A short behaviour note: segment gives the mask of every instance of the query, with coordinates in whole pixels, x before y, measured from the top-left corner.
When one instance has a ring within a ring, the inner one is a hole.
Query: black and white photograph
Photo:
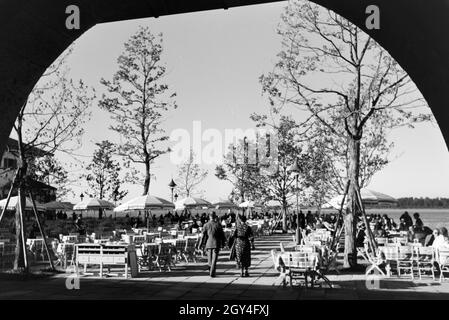
[[[275,300],[393,300],[449,299],[449,112],[447,100],[449,89],[449,2],[445,0],[299,0],[277,1],[253,0],[72,0],[0,0],[0,300],[168,300],[183,306],[172,310],[179,319],[253,317],[272,318]],[[219,309],[200,302],[229,301]]]

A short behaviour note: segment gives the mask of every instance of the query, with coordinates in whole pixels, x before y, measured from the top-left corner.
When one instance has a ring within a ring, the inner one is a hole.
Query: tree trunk
[[[283,204],[282,215],[283,213],[282,222],[282,228],[284,233],[286,233],[288,231],[287,220],[287,207],[286,203],[287,203],[285,196],[283,200]]]
[[[145,164],[145,175],[144,186],[144,190],[143,195],[147,195],[149,191],[151,175],[150,174],[150,162],[148,159]]]
[[[356,204],[357,198],[357,190],[360,190],[359,183],[360,157],[360,140],[352,139],[350,141],[350,153],[349,174],[350,186],[348,194],[349,201],[350,204],[344,218],[345,238],[344,263],[343,268],[351,268],[357,266],[357,253],[355,243],[357,216],[357,208]]]
[[[26,206],[26,198],[21,186],[20,185],[18,192],[18,203],[16,209],[15,215],[16,237],[16,243],[14,264],[13,269],[16,271],[26,271],[25,259],[24,254],[25,254],[24,249],[25,236],[26,230],[24,221],[23,216]],[[19,170],[19,181],[23,181],[24,177],[22,170]]]
[[[23,187],[27,174],[27,170],[28,166],[23,147],[22,132],[22,126],[23,108],[18,118],[17,131],[20,166],[17,179],[19,187],[18,188],[18,202],[15,215],[16,239],[16,243],[14,264],[13,269],[16,270],[22,270],[26,272],[28,267],[26,253],[26,229],[24,219],[26,204],[26,200],[25,191]]]

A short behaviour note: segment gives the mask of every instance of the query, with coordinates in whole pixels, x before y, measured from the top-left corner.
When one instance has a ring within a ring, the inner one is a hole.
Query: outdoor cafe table
[[[28,248],[32,248],[35,247],[38,243],[42,245],[41,246],[42,248],[44,245],[44,241],[43,243],[44,239],[42,238],[28,238],[26,242],[26,244],[30,247]]]
[[[132,229],[135,233],[140,235],[143,234],[149,230],[146,228],[132,228]]]
[[[64,235],[61,240],[63,241],[61,242],[66,242],[77,243],[78,241],[78,236],[76,235]]]
[[[155,242],[156,244],[160,244],[161,242],[168,243],[169,243],[174,246],[176,245],[176,240],[178,239],[166,239],[156,238]]]

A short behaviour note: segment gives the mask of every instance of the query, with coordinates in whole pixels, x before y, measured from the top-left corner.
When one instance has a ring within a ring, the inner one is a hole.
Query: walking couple
[[[253,239],[252,229],[246,224],[246,216],[239,216],[236,228],[230,240],[231,240],[230,246],[232,255],[232,250],[235,250],[235,256],[237,263],[241,269],[241,277],[249,277],[248,269],[251,264],[251,242]],[[220,249],[225,246],[226,240],[223,229],[217,218],[215,212],[211,212],[209,222],[206,223],[203,228],[202,239],[202,244],[207,251],[209,271],[211,277],[215,277],[216,273],[216,265]]]

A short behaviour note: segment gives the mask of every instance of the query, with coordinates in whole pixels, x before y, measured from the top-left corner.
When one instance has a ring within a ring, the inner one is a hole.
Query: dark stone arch
[[[27,96],[44,71],[71,43],[96,24],[124,20],[234,7],[280,1],[277,0],[111,0],[0,0],[0,154],[1,154],[16,117]],[[449,85],[449,0],[314,0],[313,1],[338,13],[362,28],[384,47],[401,65],[409,74],[428,102],[439,124],[447,145],[449,138],[448,108],[444,105]],[[68,5],[78,5],[81,12],[81,30],[69,30],[65,28],[66,10]],[[373,4],[380,7],[381,30],[365,30],[366,7]]]

